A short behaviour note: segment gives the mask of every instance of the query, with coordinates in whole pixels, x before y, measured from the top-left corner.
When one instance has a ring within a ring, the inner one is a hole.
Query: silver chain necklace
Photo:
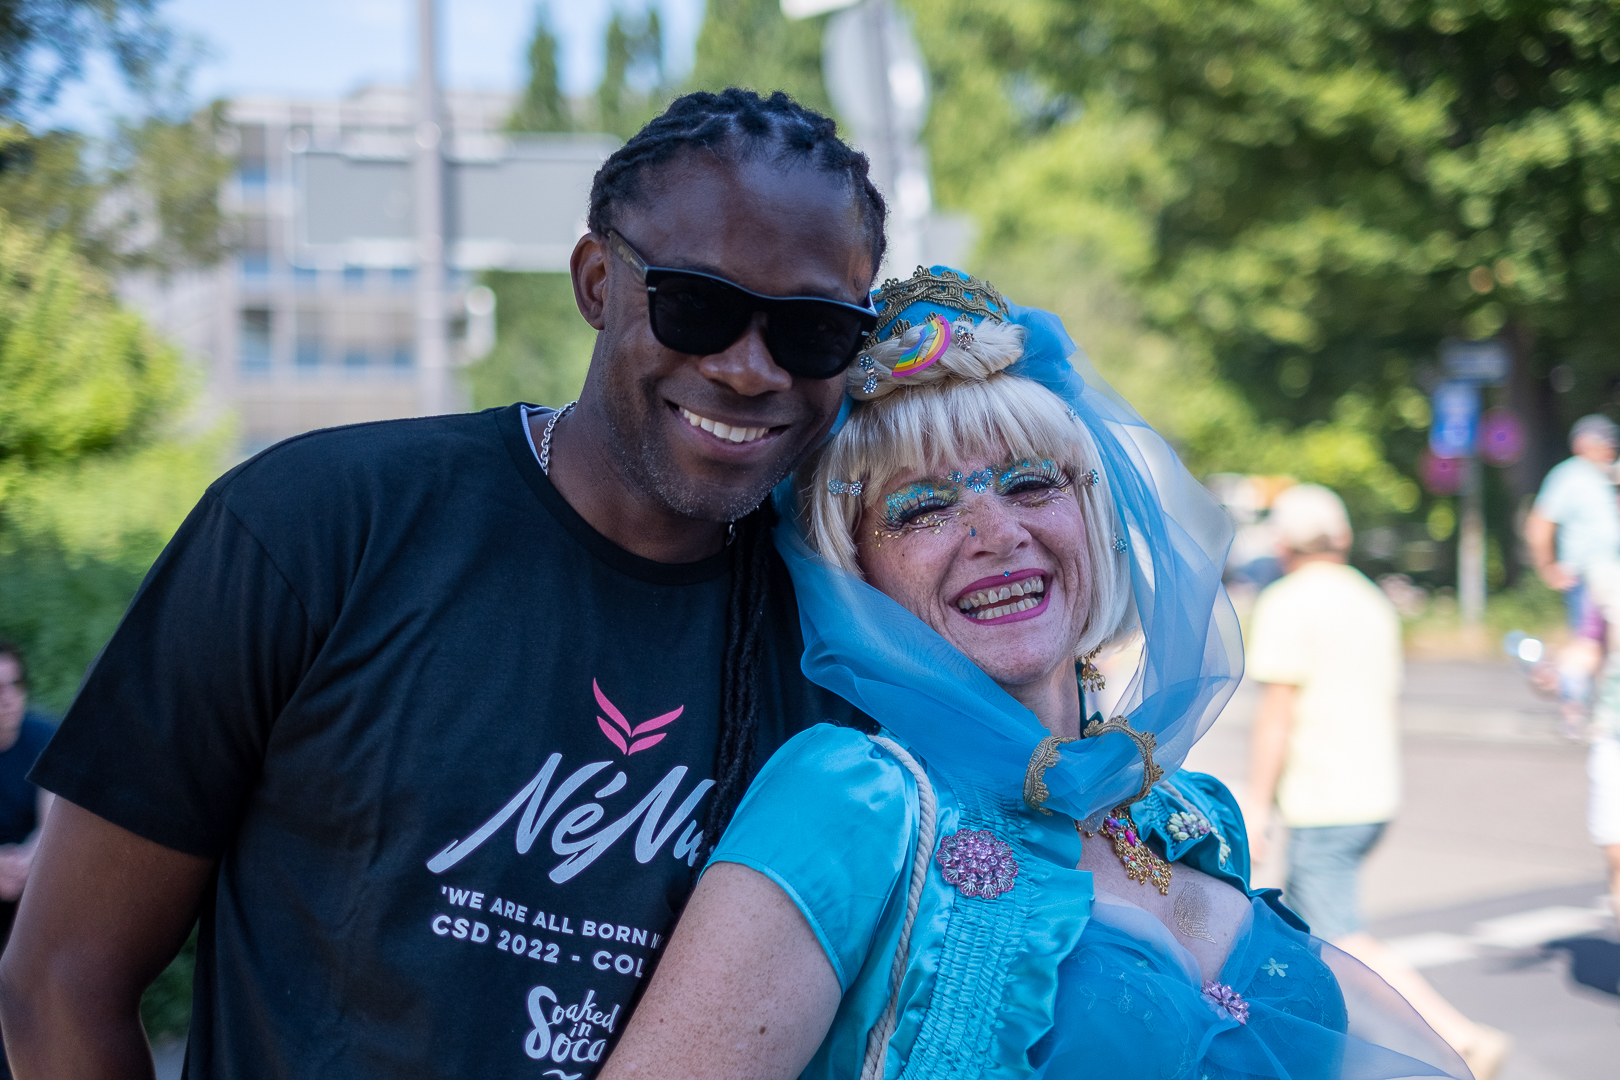
[[[539,463],[543,474],[549,476],[549,464],[552,438],[554,430],[559,420],[573,410],[578,403],[577,399],[568,403],[551,414],[543,430],[538,456]]]

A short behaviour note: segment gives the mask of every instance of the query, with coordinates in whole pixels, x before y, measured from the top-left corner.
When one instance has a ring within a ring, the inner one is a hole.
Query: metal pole
[[[1482,489],[1482,469],[1477,456],[1471,453],[1465,460],[1459,536],[1458,589],[1460,615],[1463,627],[1477,629],[1483,625],[1486,597],[1485,535]]]
[[[418,28],[414,178],[416,229],[416,354],[420,415],[434,415],[452,411],[445,303],[443,155],[437,72],[437,23],[436,0],[417,0]]]

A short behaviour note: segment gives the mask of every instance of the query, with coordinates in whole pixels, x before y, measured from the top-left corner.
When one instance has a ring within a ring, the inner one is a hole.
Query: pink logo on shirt
[[[621,752],[630,755],[653,746],[664,739],[668,733],[663,732],[643,738],[643,734],[668,725],[680,716],[684,710],[684,705],[633,727],[619,709],[611,703],[594,678],[593,689],[596,699],[611,720],[612,724],[599,715],[596,719],[603,733]]]

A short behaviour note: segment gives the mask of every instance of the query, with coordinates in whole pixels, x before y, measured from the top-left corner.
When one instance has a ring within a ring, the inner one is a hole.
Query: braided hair
[[[615,226],[615,211],[621,206],[638,202],[644,195],[644,182],[650,173],[689,152],[701,152],[714,159],[739,164],[764,158],[782,166],[805,166],[822,173],[846,174],[861,205],[863,223],[871,240],[874,272],[881,262],[885,247],[886,204],[869,177],[869,159],[839,139],[834,120],[802,105],[778,89],[767,99],[750,90],[732,87],[719,93],[695,92],[681,96],[606,160],[593,179],[586,225],[599,236]]]
[[[617,209],[636,203],[648,194],[645,184],[652,174],[690,152],[737,164],[764,159],[784,167],[806,167],[822,173],[846,174],[859,204],[870,241],[874,269],[883,261],[886,204],[869,177],[869,160],[838,138],[835,121],[803,106],[779,90],[764,98],[752,91],[733,87],[719,93],[697,92],[680,97],[606,160],[593,179],[587,224],[599,236],[614,228]],[[765,614],[771,601],[774,511],[768,502],[734,523],[732,572],[727,603],[721,693],[721,713],[714,774],[716,783],[703,826],[705,860],[713,850],[753,776],[758,725]]]

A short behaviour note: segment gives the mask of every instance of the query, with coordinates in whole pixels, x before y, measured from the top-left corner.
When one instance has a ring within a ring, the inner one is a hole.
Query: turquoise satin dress
[[[1250,897],[1251,913],[1219,976],[1234,997],[1212,1000],[1190,955],[1153,916],[1127,905],[1095,902],[1091,874],[1077,869],[1082,845],[1070,817],[1032,812],[1024,803],[936,773],[923,762],[937,798],[936,847],[960,830],[986,830],[1007,845],[1018,868],[1011,889],[992,898],[963,895],[931,859],[918,908],[882,1076],[914,1078],[1141,1077],[1156,1080],[1217,1080],[1245,1077],[1381,1080],[1412,1076],[1468,1076],[1465,1067],[1395,994],[1352,960],[1311,936],[1272,890],[1249,890],[1246,832],[1235,802],[1219,780],[1181,770],[1131,808],[1142,837],[1168,858],[1230,884]],[[905,917],[918,825],[918,785],[896,758],[859,731],[822,724],[799,735],[775,754],[755,780],[712,858],[751,867],[775,881],[799,907],[821,944],[844,993],[835,1020],[802,1077],[829,1080],[858,1077],[870,1032],[889,1003],[893,962]]]

